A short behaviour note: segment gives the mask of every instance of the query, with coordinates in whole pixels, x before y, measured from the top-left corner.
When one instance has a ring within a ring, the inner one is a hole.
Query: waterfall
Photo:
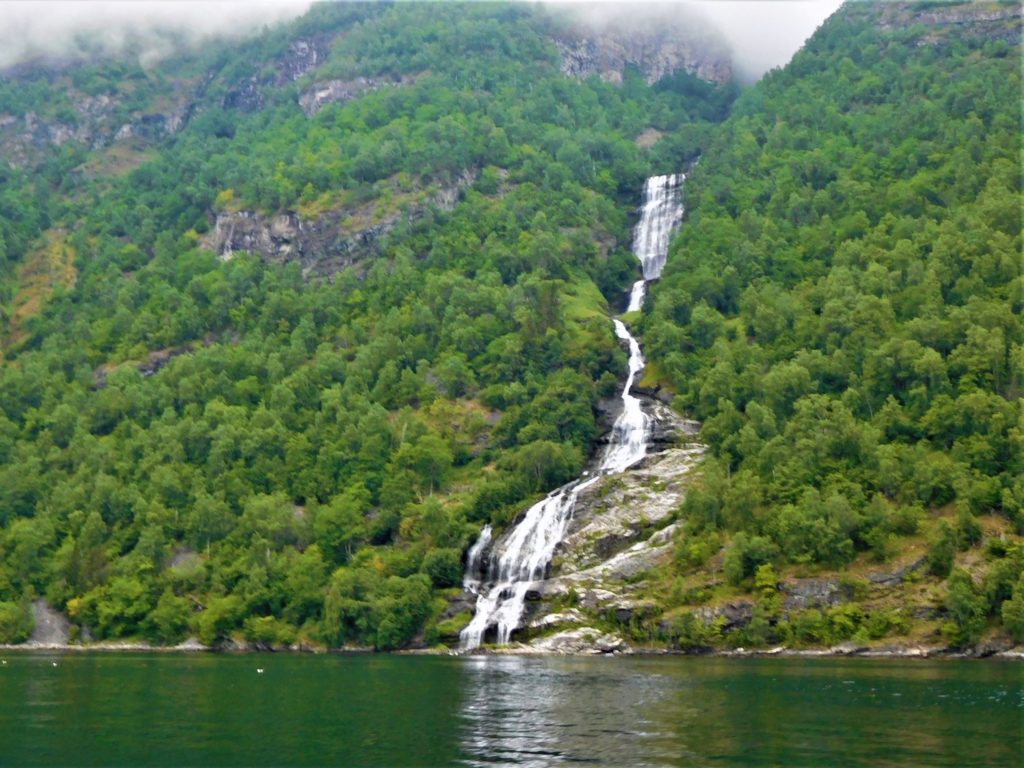
[[[595,474],[580,478],[556,490],[528,509],[521,521],[493,545],[486,575],[480,578],[480,563],[492,537],[491,527],[487,525],[468,553],[464,588],[477,596],[474,617],[460,635],[461,648],[468,651],[480,646],[488,629],[494,626],[499,644],[509,643],[512,632],[518,628],[527,594],[535,583],[544,579],[557,546],[563,540],[580,493],[593,484],[603,475],[621,473],[645,457],[650,429],[650,419],[642,410],[640,400],[630,394],[633,384],[645,366],[640,346],[621,320],[614,318],[615,336],[627,343],[629,350],[628,374],[621,396],[623,409],[614,424],[610,438]],[[633,285],[628,312],[642,309],[645,281],[659,278],[667,255],[669,236],[682,215],[679,195],[684,174],[651,177],[645,184],[643,209],[634,233],[633,249],[643,268],[644,278]]]
[[[649,429],[649,417],[642,412],[640,400],[630,394],[635,378],[643,370],[644,360],[638,343],[626,328],[622,321],[617,318],[613,320],[617,337],[627,342],[630,350],[628,376],[622,393],[623,409],[613,426],[612,434],[600,467],[602,473],[618,473],[624,471],[644,457]]]
[[[491,542],[492,536],[492,529],[489,524],[484,527],[478,539],[470,549],[467,555],[467,560],[465,576],[463,582],[463,587],[468,591],[476,593],[481,581],[475,577],[478,575],[481,560],[484,552]]]
[[[667,256],[669,239],[673,230],[683,215],[680,192],[685,178],[684,173],[650,177],[645,183],[643,204],[640,218],[634,230],[633,251],[641,263],[643,277],[632,285],[627,312],[637,311],[642,308],[647,282],[660,278]]]

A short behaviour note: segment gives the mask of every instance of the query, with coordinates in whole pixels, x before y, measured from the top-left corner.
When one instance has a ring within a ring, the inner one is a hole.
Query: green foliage
[[[422,568],[424,573],[429,577],[432,584],[438,588],[443,588],[457,586],[461,583],[463,575],[463,567],[459,550],[453,549],[433,549],[424,556]]]
[[[1013,589],[1012,597],[1002,602],[1000,610],[1001,618],[1006,629],[1017,644],[1024,641],[1024,575],[1022,575]]]
[[[720,618],[710,622],[705,622],[699,615],[692,613],[684,613],[673,621],[668,631],[667,640],[683,650],[701,650],[716,647],[721,641],[725,618]]]
[[[296,635],[295,627],[282,620],[271,616],[251,616],[244,620],[242,631],[247,641],[262,647],[276,647],[287,646],[294,642]]]
[[[235,594],[212,598],[200,614],[197,622],[198,638],[204,644],[213,645],[228,636],[231,631],[236,628],[244,613],[244,604],[241,598]]]
[[[0,602],[0,643],[9,643],[14,644],[23,642],[28,639],[32,632],[34,627],[33,617],[29,603],[5,602]]]
[[[209,644],[239,633],[255,644],[286,645],[299,636],[393,649],[421,633],[439,591],[459,584],[468,520],[504,523],[531,498],[576,477],[596,435],[597,384],[613,389],[625,365],[604,306],[634,277],[629,215],[644,177],[675,153],[695,153],[711,134],[696,127],[722,118],[735,93],[684,78],[652,88],[634,77],[627,88],[563,78],[554,62],[549,15],[524,6],[340,4],[313,8],[305,17],[241,42],[158,63],[151,71],[114,59],[42,75],[30,67],[0,81],[0,111],[70,126],[91,118],[76,107],[84,97],[107,96],[125,122],[164,111],[189,92],[188,122],[167,141],[139,127],[130,151],[119,145],[106,154],[69,145],[51,157],[31,153],[32,172],[0,167],[0,548],[0,600],[16,604],[23,594],[42,594],[99,638],[144,636],[157,643],[176,643],[192,631]],[[224,261],[202,247],[218,213],[294,213],[319,228],[318,215],[342,231],[390,230],[328,280],[303,275],[299,266],[239,253]],[[16,326],[8,305],[19,287],[16,273],[44,234],[75,257],[72,274]],[[296,98],[319,79],[374,82],[357,98],[304,115]],[[286,62],[291,41],[313,39],[328,54],[295,84]],[[639,132],[692,124],[687,139],[657,158],[634,142]],[[107,174],[124,148],[128,168]]]
[[[970,575],[962,569],[957,569],[949,576],[944,604],[950,618],[943,628],[944,633],[951,644],[957,647],[964,647],[975,644],[980,638],[986,624],[987,604],[983,595],[979,593]]]
[[[1019,66],[990,52],[983,33],[968,23],[962,36],[941,27],[941,41],[922,38],[920,30],[880,24],[878,6],[854,2],[830,19],[788,65],[744,93],[688,178],[685,194],[689,218],[672,245],[665,272],[650,294],[654,311],[643,320],[645,351],[678,392],[673,405],[703,422],[702,439],[710,448],[703,488],[690,492],[682,513],[693,524],[742,533],[726,555],[726,576],[733,585],[754,574],[745,550],[754,536],[773,543],[781,562],[840,569],[865,550],[879,563],[894,556],[930,513],[952,504],[957,513],[955,530],[942,527],[929,552],[929,571],[940,579],[949,573],[955,551],[981,542],[980,514],[1002,514],[1020,531],[1019,478],[1024,475],[1020,351],[1024,343],[1020,298]]]
[[[945,521],[941,521],[938,530],[929,548],[926,561],[929,573],[940,578],[946,578],[952,569],[955,553],[955,535],[951,527]]]
[[[166,588],[157,601],[156,605],[145,620],[146,634],[153,640],[170,644],[182,641],[187,634],[190,626],[191,607],[187,599],[175,595],[170,588]]]
[[[724,560],[723,568],[726,579],[730,584],[737,585],[749,577],[753,576],[760,568],[770,564],[778,556],[778,548],[771,540],[760,536],[749,536],[743,532],[739,532],[733,539],[731,546],[727,549]]]
[[[0,81],[0,112],[74,126],[81,95],[111,97],[125,121],[164,110],[183,93],[195,93],[187,123],[172,138],[143,137],[125,173],[92,172],[113,157],[69,144],[21,170],[0,166],[0,599],[13,638],[25,595],[42,595],[98,637],[177,642],[192,631],[209,644],[238,634],[270,646],[309,636],[329,644],[392,648],[437,637],[440,591],[458,584],[468,533],[486,520],[503,527],[530,501],[578,475],[597,438],[596,401],[614,392],[625,362],[605,315],[637,272],[629,251],[630,219],[643,178],[702,157],[687,181],[688,216],[641,326],[647,355],[678,394],[674,405],[702,420],[710,456],[680,512],[689,535],[676,549],[677,568],[703,568],[726,542],[724,576],[734,586],[754,578],[765,602],[744,632],[749,644],[897,633],[899,615],[808,615],[786,625],[769,595],[770,567],[842,568],[861,552],[885,562],[941,508],[955,508],[956,527],[940,527],[927,561],[934,576],[949,574],[956,550],[980,544],[984,515],[1001,514],[1017,534],[1024,531],[1020,275],[1019,72],[1007,51],[971,37],[923,43],[918,31],[880,27],[869,3],[843,9],[791,63],[742,95],[729,116],[737,92],[680,73],[650,87],[632,72],[621,86],[559,75],[547,14],[523,5],[324,4],[290,25],[146,70],[123,61],[85,62],[73,72],[18,72]],[[350,265],[321,280],[302,264],[237,253],[223,261],[202,245],[223,212],[299,215],[305,225],[387,233],[339,259]],[[993,553],[980,595],[984,611],[1015,626],[1019,560]],[[14,297],[40,248],[51,239],[76,257],[52,295]],[[296,99],[317,81],[363,77],[375,87],[306,117]],[[329,50],[316,69],[293,83],[282,62],[291,41],[312,37]],[[977,631],[972,599],[959,576],[950,586],[956,637]],[[718,643],[721,632],[691,618],[675,632],[681,645]],[[650,151],[634,141],[648,127],[665,135]]]

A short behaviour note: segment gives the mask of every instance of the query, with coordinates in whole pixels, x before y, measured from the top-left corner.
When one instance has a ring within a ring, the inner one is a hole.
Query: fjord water
[[[543,766],[576,763],[607,766],[1019,766],[1024,718],[1024,665],[1014,662],[830,659],[625,658],[344,656],[168,654],[8,654],[0,672],[0,765],[165,766],[197,765],[434,766]]]

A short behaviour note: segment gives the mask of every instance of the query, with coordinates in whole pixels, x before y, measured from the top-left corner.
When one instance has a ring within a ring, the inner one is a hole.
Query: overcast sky
[[[111,51],[119,51],[132,36],[144,40],[148,58],[155,59],[168,52],[167,38],[158,31],[167,28],[195,40],[219,34],[237,36],[256,31],[264,25],[303,14],[311,3],[307,0],[123,0],[0,0],[0,67],[16,63],[36,55],[75,52],[78,38]],[[817,26],[840,5],[841,0],[692,0],[688,4],[707,16],[722,32],[733,48],[737,71],[750,80],[772,67],[784,65]],[[569,0],[586,3],[593,0]]]

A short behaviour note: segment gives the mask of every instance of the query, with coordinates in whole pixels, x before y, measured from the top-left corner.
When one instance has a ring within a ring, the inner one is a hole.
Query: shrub
[[[940,578],[944,578],[948,576],[952,568],[956,548],[954,534],[948,523],[942,520],[938,532],[931,545],[927,554],[927,566],[929,573]]]
[[[954,647],[963,647],[972,645],[978,641],[984,629],[987,604],[984,598],[976,589],[970,575],[962,569],[956,569],[949,578],[947,594],[944,603],[951,620],[943,627],[943,632]]]
[[[1024,642],[1024,575],[1022,575],[1014,588],[1012,597],[1001,604],[1001,616],[1005,627],[1015,642]]]
[[[247,618],[243,625],[243,634],[248,641],[267,647],[292,645],[296,636],[296,629],[289,623],[272,616],[254,617]]]
[[[768,539],[760,536],[749,536],[741,532],[734,537],[732,545],[726,553],[723,567],[727,581],[733,585],[737,585],[746,578],[753,575],[759,565],[766,564],[773,560],[778,554],[778,549],[775,544]]]
[[[34,620],[28,603],[0,602],[0,643],[18,644],[26,641],[31,634],[34,627]]]
[[[424,557],[421,569],[428,576],[435,587],[442,588],[456,586],[461,583],[463,572],[461,559],[459,551],[454,549],[435,549],[427,553]]]

